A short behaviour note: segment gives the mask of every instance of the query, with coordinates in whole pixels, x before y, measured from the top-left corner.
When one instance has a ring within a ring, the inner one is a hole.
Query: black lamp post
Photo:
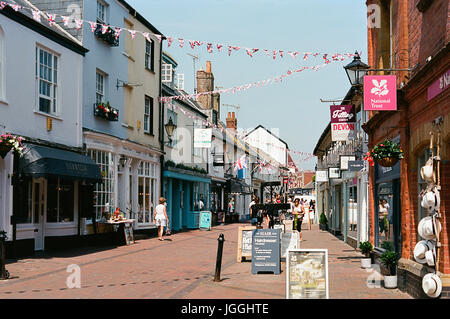
[[[358,52],[355,52],[355,55],[353,61],[344,67],[350,82],[352,86],[359,86],[363,85],[363,79],[365,74],[370,67],[366,64],[362,62]]]

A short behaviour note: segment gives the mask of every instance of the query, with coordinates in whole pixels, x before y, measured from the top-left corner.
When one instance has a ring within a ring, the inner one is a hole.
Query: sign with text
[[[377,75],[373,76],[364,76],[364,111],[386,111],[397,110],[397,100],[396,79],[396,75]]]
[[[356,157],[352,155],[340,155],[340,170],[348,170],[348,165],[349,161],[355,161],[356,159]]]
[[[284,233],[282,234],[281,245],[281,258],[285,260],[288,251],[290,250],[299,249],[300,247],[300,241],[299,232],[296,230],[291,231],[293,232],[288,233]]]
[[[199,228],[205,230],[211,230],[211,212],[207,211],[204,211],[200,212],[200,217]]]
[[[286,259],[286,299],[329,299],[328,278],[328,253],[327,249],[296,249],[294,250],[289,250]]]
[[[346,141],[355,139],[355,128],[356,120],[355,105],[330,105],[331,121],[331,127],[332,141]]]
[[[427,97],[428,101],[429,101],[443,92],[450,86],[450,68],[449,70],[437,79],[432,85],[428,87],[427,93]]]
[[[280,251],[280,229],[257,229],[253,231],[252,246],[252,274],[265,273],[271,272],[275,274],[280,274],[281,270]]]
[[[327,182],[328,180],[328,171],[326,170],[317,170],[316,173],[315,181],[318,182]]]
[[[194,148],[211,148],[212,140],[212,129],[201,129],[195,128],[194,131]]]
[[[365,164],[364,165],[364,161],[360,160],[361,161],[349,161],[348,164],[348,170],[351,171],[359,171],[363,169]]]
[[[245,226],[247,227],[240,226],[238,232],[238,243],[237,258],[237,262],[242,262],[243,257],[244,258],[250,258],[252,255],[252,242],[253,230],[257,229],[256,228],[255,226]]]
[[[330,179],[339,179],[341,177],[340,170],[338,167],[332,167],[328,168],[328,175]]]

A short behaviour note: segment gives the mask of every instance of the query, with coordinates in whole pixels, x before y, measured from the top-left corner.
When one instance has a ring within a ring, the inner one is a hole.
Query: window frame
[[[107,4],[104,2],[100,0],[97,0],[96,18],[97,22],[103,24],[107,24]],[[103,17],[99,17],[99,7],[100,5],[103,9]]]
[[[144,102],[144,133],[148,134],[153,135],[153,116],[154,102],[152,97],[145,95]],[[147,105],[147,101],[149,101],[149,104]],[[148,114],[147,111],[147,107],[148,105]],[[148,127],[147,128],[146,130],[146,123]],[[146,122],[147,119],[147,124]]]
[[[172,83],[173,81],[173,65],[169,63],[162,62],[161,71],[161,82],[164,83]]]
[[[107,75],[103,72],[97,69],[96,72],[96,84],[95,88],[96,94],[96,103],[105,103],[106,99],[105,87],[106,81],[105,82]],[[99,82],[98,80],[100,76],[102,79],[102,84],[101,82],[102,90],[103,91],[100,91],[98,90],[99,86]],[[102,97],[100,101],[101,102],[99,102],[98,97],[100,95]]]
[[[60,54],[52,50],[37,44],[35,50],[35,64],[36,98],[36,111],[51,115],[58,116],[60,112],[59,105],[59,84],[60,62]],[[45,99],[50,101],[49,111],[42,110],[40,103],[41,98]],[[41,82],[50,86],[49,91],[50,95],[41,94]],[[41,53],[50,56],[50,63],[44,64],[45,58],[43,57],[41,62]],[[43,68],[46,68],[50,75],[50,79],[41,76],[42,73],[45,73]]]
[[[151,38],[150,41],[147,39],[145,39],[145,68],[150,71],[154,72],[154,42]]]

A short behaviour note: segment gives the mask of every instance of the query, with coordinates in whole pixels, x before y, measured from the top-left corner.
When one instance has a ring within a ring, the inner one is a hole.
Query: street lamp
[[[170,116],[168,123],[165,124],[165,129],[169,139],[169,143],[171,142],[171,138],[173,134],[174,131],[177,127],[173,122],[171,117]]]
[[[355,55],[353,61],[344,67],[350,82],[352,86],[358,86],[363,85],[363,78],[366,72],[366,71],[371,68],[366,64],[362,62],[358,52],[355,52]]]

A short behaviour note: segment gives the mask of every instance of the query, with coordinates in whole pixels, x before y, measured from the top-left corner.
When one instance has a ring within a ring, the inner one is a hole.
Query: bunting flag
[[[132,39],[134,39],[136,35],[136,31],[134,30],[128,30],[130,34]]]
[[[188,41],[192,49],[196,48],[195,47],[195,44],[193,40],[190,40]]]
[[[296,51],[297,52],[293,52],[289,51],[288,54],[292,56],[293,59],[297,58],[295,57],[300,53]]]
[[[80,30],[83,24],[83,20],[77,19],[75,19],[76,29],[79,30]]]
[[[47,19],[50,26],[51,27],[56,23],[55,21],[56,15],[54,14],[47,14]]]
[[[184,39],[180,38],[178,38],[179,44],[181,48],[183,47],[184,43]]]
[[[97,23],[95,22],[90,21],[88,22],[91,28],[91,31],[94,32],[96,31],[97,27]]]
[[[121,28],[117,27],[115,29],[115,39],[117,40],[119,37],[122,30]]]
[[[32,15],[34,20],[38,22],[41,22],[40,17],[40,11],[38,10],[32,10]]]
[[[207,43],[207,51],[210,53],[212,53],[212,43]]]
[[[0,3],[0,10],[3,10],[7,4],[6,2],[2,1]]]
[[[107,32],[109,27],[107,26],[109,25],[102,25],[101,28],[101,33],[104,34]]]
[[[173,38],[172,37],[168,37],[167,39],[168,43],[168,46],[169,48],[172,43],[173,42]]]
[[[217,44],[217,48],[220,53],[221,51],[223,46],[221,44]]]
[[[66,26],[67,28],[70,18],[71,17],[66,16],[61,16],[61,17],[63,21],[64,26]]]
[[[155,34],[155,35],[159,42],[160,44],[162,41],[162,36],[158,34]]]
[[[244,169],[242,168],[247,168],[246,160],[245,155],[242,155],[234,164],[234,169],[235,171],[240,170]]]

